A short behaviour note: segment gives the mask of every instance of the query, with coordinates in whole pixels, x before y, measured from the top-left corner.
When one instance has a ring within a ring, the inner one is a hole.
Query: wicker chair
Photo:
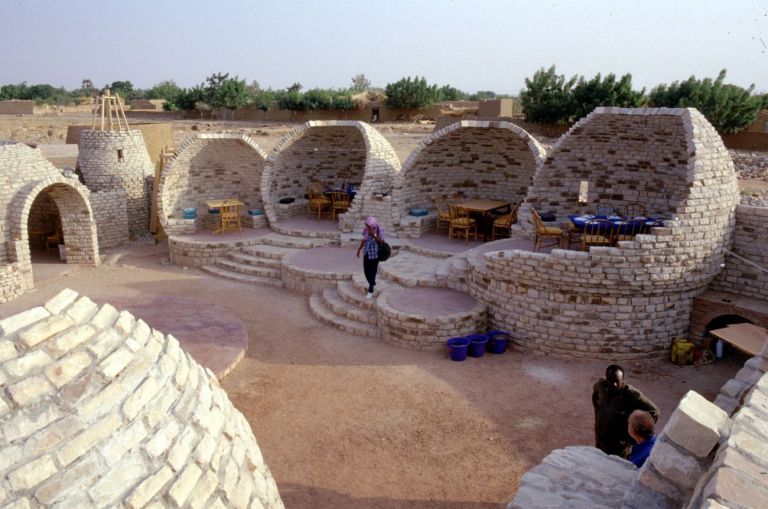
[[[599,216],[607,216],[616,215],[616,209],[612,204],[608,203],[598,203],[595,207],[594,215]]]
[[[332,209],[332,217],[335,221],[337,213],[343,213],[347,212],[351,205],[350,197],[348,193],[344,191],[335,191],[331,193]]]
[[[630,202],[625,205],[625,217],[630,219],[637,217],[648,217],[647,208],[640,203],[636,202]]]
[[[494,221],[492,231],[492,240],[497,239],[497,232],[501,231],[502,235],[501,236],[505,238],[510,236],[510,231],[511,225],[517,222],[517,212],[519,206],[515,206],[510,212],[499,217]]]
[[[558,227],[545,226],[538,212],[533,208],[531,208],[531,212],[536,231],[533,249],[535,253],[541,248],[546,247],[557,246],[560,248],[564,233],[563,229]],[[556,241],[551,245],[543,245],[543,242],[547,240],[547,239]]]
[[[611,221],[603,219],[594,219],[586,222],[581,238],[582,242],[582,250],[586,251],[590,246],[610,246],[613,242],[613,234],[614,226]]]
[[[308,217],[310,220],[314,211],[317,215],[321,220],[323,211],[331,212],[332,201],[325,196],[323,192],[316,189],[311,186],[307,190],[308,199],[307,203],[308,205]]]
[[[231,230],[232,231],[237,230],[241,235],[241,225],[240,206],[238,201],[226,200],[220,208],[220,233],[224,233]]]
[[[455,205],[449,205],[449,207],[451,218],[449,229],[449,238],[456,236],[460,232],[464,232],[465,243],[468,242],[469,235],[473,232],[474,240],[477,240],[477,225],[475,220],[469,217],[468,212],[464,209]]]
[[[439,232],[442,224],[447,230],[450,230],[450,225],[451,217],[449,208],[448,203],[445,198],[441,197],[437,197],[434,199],[436,210],[436,214],[437,218],[436,225],[436,231]]]

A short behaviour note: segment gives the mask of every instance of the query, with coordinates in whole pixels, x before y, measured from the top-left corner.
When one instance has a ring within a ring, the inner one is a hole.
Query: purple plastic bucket
[[[447,340],[447,344],[449,351],[451,360],[459,362],[466,360],[470,341],[463,337],[455,337]]]
[[[489,339],[488,346],[488,351],[493,354],[503,354],[508,347],[510,339],[510,335],[505,331],[496,330],[498,331],[490,331],[487,335]]]
[[[469,348],[469,355],[476,358],[481,357],[484,355],[488,339],[487,335],[478,334],[476,335],[469,335],[465,337],[470,343]]]

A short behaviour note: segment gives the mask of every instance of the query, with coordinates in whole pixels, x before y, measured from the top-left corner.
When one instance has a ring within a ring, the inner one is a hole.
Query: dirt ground
[[[502,507],[513,498],[522,475],[555,448],[578,444],[593,444],[591,386],[605,369],[606,361],[565,361],[515,352],[454,363],[442,353],[417,352],[394,347],[375,339],[352,336],[319,323],[309,313],[306,297],[273,288],[241,284],[209,276],[199,271],[161,263],[167,256],[163,246],[135,245],[104,251],[104,265],[92,268],[52,264],[34,266],[38,289],[0,307],[0,318],[42,302],[67,286],[101,303],[124,298],[178,296],[225,308],[243,321],[250,339],[245,359],[221,382],[233,402],[248,419],[287,508],[473,509]],[[723,383],[735,374],[745,359],[732,354],[724,360],[706,367],[677,367],[665,361],[627,365],[627,380],[645,392],[662,410],[662,425],[686,391],[693,389],[712,400]]]

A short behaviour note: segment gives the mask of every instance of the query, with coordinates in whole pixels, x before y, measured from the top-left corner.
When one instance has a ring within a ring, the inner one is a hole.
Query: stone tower
[[[84,182],[91,191],[108,191],[123,190],[126,195],[129,232],[131,236],[146,234],[149,228],[151,181],[154,175],[154,166],[151,161],[141,131],[129,129],[118,96],[110,96],[108,90],[94,116],[93,128],[82,132],[79,148],[78,167],[83,177]],[[97,118],[101,113],[101,124],[97,125]],[[105,118],[110,119],[105,124]]]

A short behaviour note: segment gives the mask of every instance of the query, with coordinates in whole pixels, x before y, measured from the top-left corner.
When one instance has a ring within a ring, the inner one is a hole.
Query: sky
[[[715,77],[722,68],[728,71],[726,82],[746,87],[754,83],[756,92],[768,92],[768,0],[549,0],[382,0],[375,2],[356,0],[98,0],[0,0],[0,83],[46,83],[71,89],[79,88],[83,79],[91,79],[97,88],[117,80],[130,80],[136,88],[147,88],[169,78],[184,87],[194,86],[218,71],[279,90],[299,81],[305,88],[346,88],[354,75],[363,74],[376,86],[382,87],[405,76],[424,76],[430,83],[447,84],[468,92],[491,90],[498,93],[517,94],[537,69],[554,65],[560,75],[594,77],[596,73],[632,74],[635,89],[695,77]]]

